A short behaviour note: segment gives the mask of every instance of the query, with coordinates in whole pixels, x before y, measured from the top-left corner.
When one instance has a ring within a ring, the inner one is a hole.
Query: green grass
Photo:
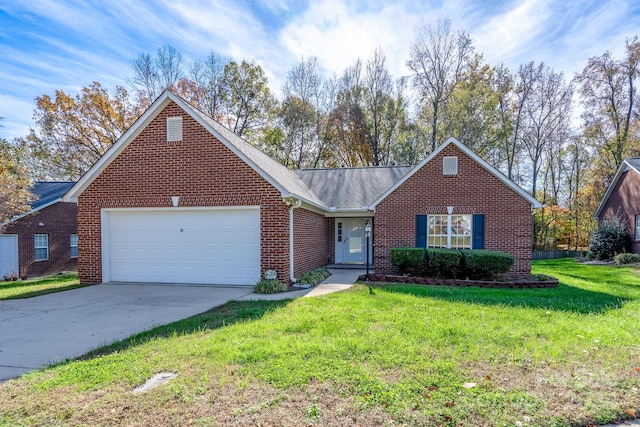
[[[70,362],[0,385],[0,424],[11,425],[181,425],[185,424],[206,425],[348,425],[516,425],[563,426],[610,422],[624,417],[626,408],[640,411],[640,276],[635,268],[579,264],[571,260],[536,261],[533,272],[560,278],[559,288],[526,290],[432,287],[393,285],[374,288],[371,294],[365,286],[354,286],[349,292],[291,301],[232,302],[204,314],[150,331],[95,352],[80,361]],[[179,373],[175,380],[144,395],[131,396],[130,390],[161,370]]]
[[[55,275],[31,279],[14,281],[0,281],[0,300],[27,298],[57,292],[68,290],[84,286],[79,283],[77,273],[65,273]]]

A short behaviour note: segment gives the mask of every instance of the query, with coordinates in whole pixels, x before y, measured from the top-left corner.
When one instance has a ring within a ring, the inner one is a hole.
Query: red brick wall
[[[390,262],[389,249],[393,247],[406,246],[415,247],[416,214],[447,214],[447,206],[454,206],[453,214],[485,214],[485,249],[503,251],[511,254],[517,259],[512,271],[516,273],[530,273],[532,251],[533,227],[530,203],[521,196],[483,168],[454,145],[450,145],[418,171],[376,207],[374,227],[374,263],[376,272],[385,273],[395,272]],[[442,156],[458,156],[458,174],[454,176],[444,176],[442,169]]]
[[[75,203],[68,203],[58,202],[20,219],[3,227],[2,232],[6,234],[18,234],[19,274],[22,278],[53,274],[64,271],[75,271],[77,267],[77,258],[70,258],[70,234],[77,234],[77,207]],[[49,245],[49,260],[34,261],[34,234],[47,234]],[[41,222],[44,226],[38,226]]]
[[[304,273],[315,268],[321,267],[327,264],[329,260],[330,250],[331,232],[329,224],[329,219],[320,214],[302,208],[298,208],[294,210],[294,276]]]
[[[120,154],[93,182],[78,199],[78,229],[80,236],[80,254],[78,269],[81,283],[98,283],[102,282],[100,208],[145,207],[171,207],[171,196],[180,196],[180,206],[216,206],[259,205],[261,210],[261,274],[268,269],[276,270],[279,277],[288,278],[289,264],[288,221],[288,207],[283,203],[280,193],[257,173],[174,103],[170,103]],[[183,140],[179,142],[166,142],[166,117],[183,116]]]
[[[640,241],[635,239],[635,215],[640,215],[640,175],[634,171],[630,170],[623,173],[619,179],[601,213],[599,220],[607,218],[612,218],[618,215],[629,224],[632,241],[632,252],[636,253],[640,253]]]

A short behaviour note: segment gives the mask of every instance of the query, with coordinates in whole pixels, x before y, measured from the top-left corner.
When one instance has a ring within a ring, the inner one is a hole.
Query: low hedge
[[[426,253],[427,259],[427,274],[430,276],[434,276],[440,278],[456,278],[462,270],[462,255],[460,251],[452,249],[433,249],[427,249]]]
[[[403,273],[409,272],[414,273],[418,271],[423,264],[425,255],[425,248],[401,247],[390,249],[391,259],[391,263],[399,269]]]
[[[514,257],[509,254],[503,252],[482,250],[461,251],[463,259],[463,268],[464,274],[470,279],[476,280],[480,279],[490,279],[499,274],[503,274],[508,272],[515,262]]]
[[[254,293],[263,294],[272,294],[277,293],[284,292],[288,290],[288,286],[285,284],[275,279],[263,279],[256,283],[253,290]]]
[[[621,253],[623,254],[619,254],[614,257],[614,261],[616,265],[620,265],[631,264],[640,263],[640,254],[630,253]]]

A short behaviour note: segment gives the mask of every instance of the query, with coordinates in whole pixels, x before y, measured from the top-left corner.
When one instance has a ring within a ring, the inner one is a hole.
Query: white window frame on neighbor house
[[[49,249],[48,234],[34,234],[34,261],[45,261],[49,259]],[[42,255],[44,250],[44,256]]]
[[[640,241],[640,214],[636,215],[635,216],[635,239],[636,241]]]
[[[78,235],[76,234],[70,234],[70,258],[77,258],[78,256]]]
[[[427,247],[434,248],[465,249],[472,249],[472,226],[473,216],[470,214],[445,214],[443,215],[428,215],[427,220]],[[465,221],[469,224],[466,228],[461,222]]]

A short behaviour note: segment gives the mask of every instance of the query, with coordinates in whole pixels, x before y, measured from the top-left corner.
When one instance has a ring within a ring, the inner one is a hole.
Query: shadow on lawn
[[[448,301],[488,305],[494,305],[533,308],[558,311],[566,311],[584,314],[591,313],[601,313],[609,310],[621,308],[630,299],[609,294],[582,289],[560,283],[559,287],[546,289],[508,289],[462,288],[431,286],[407,285],[396,285],[386,286],[379,288],[389,292],[408,294],[413,296],[435,298]]]
[[[292,300],[259,300],[257,301],[232,301],[195,316],[165,325],[156,327],[150,330],[140,333],[121,341],[94,350],[79,358],[80,360],[93,358],[101,355],[105,355],[137,346],[156,339],[184,335],[205,330],[210,330],[232,325],[241,322],[256,320],[271,312],[286,306]]]

